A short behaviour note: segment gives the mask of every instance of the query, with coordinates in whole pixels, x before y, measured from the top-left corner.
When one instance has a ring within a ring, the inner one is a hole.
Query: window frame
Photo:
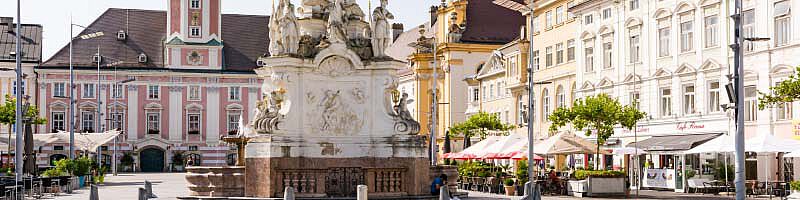
[[[242,99],[242,87],[238,86],[229,86],[228,89],[228,100],[231,101],[241,101]]]
[[[56,131],[60,131],[58,130],[65,131],[66,129],[66,112],[64,111],[51,111],[50,115],[51,117],[51,130]],[[60,129],[57,128],[59,128],[57,124],[60,123]],[[60,118],[55,116],[60,115]]]
[[[722,111],[720,106],[721,104],[720,97],[721,93],[721,86],[722,86],[720,82],[716,80],[713,80],[708,82],[708,112],[711,113],[717,113]],[[714,88],[714,84],[716,84],[716,88]]]
[[[152,111],[150,112],[146,112],[145,115],[146,119],[145,123],[146,127],[146,134],[150,134],[151,130],[160,132],[161,130],[161,112],[159,111]],[[155,118],[150,118],[153,117]]]
[[[660,101],[659,101],[661,105],[659,110],[661,115],[661,117],[669,117],[673,115],[672,110],[672,92],[671,88],[666,87],[668,88],[660,88],[659,93]],[[666,92],[670,92],[667,95]]]
[[[84,83],[80,85],[82,89],[81,92],[81,98],[84,99],[92,99],[96,98],[96,85],[92,83]]]
[[[50,96],[54,97],[63,98],[67,98],[66,90],[67,84],[63,82],[55,82],[57,83],[53,83],[53,94]]]
[[[157,85],[147,85],[147,100],[160,100],[161,92],[161,86]]]
[[[684,21],[679,24],[680,32],[681,36],[680,37],[680,52],[683,53],[688,53],[694,51],[694,44],[693,46],[694,38],[694,34],[693,36],[694,30],[694,20],[686,20],[688,21]],[[688,15],[690,14],[685,14]]]
[[[584,61],[585,71],[586,73],[595,71],[594,70],[594,47],[589,46],[584,48]]]
[[[187,112],[186,117],[186,127],[187,135],[201,135],[202,133],[202,115],[201,113],[197,111],[192,111],[194,112]],[[196,126],[196,130],[193,129],[193,126]],[[198,133],[193,133],[191,132],[195,131]],[[196,117],[196,120],[192,119]]]
[[[696,87],[692,84],[686,84],[682,86],[683,96],[683,111],[685,115],[688,115],[697,114],[696,95]],[[691,91],[689,90],[691,87]]]
[[[187,100],[190,101],[202,101],[202,87],[198,85],[190,85],[188,86],[187,87]],[[196,90],[196,97],[193,97],[194,92],[195,94],[195,88]]]
[[[99,130],[95,130],[96,126],[96,111],[94,110],[81,110],[81,132],[83,132],[87,130],[94,130],[91,132],[96,132]]]
[[[189,0],[189,8],[192,9],[202,9],[202,1],[198,0]]]
[[[238,131],[239,129],[238,124],[239,126],[239,120],[241,120],[242,112],[240,111],[228,111],[227,116],[226,114],[227,119],[226,121],[228,133],[230,135],[231,132],[234,131]],[[235,119],[233,118],[234,116],[235,118]]]

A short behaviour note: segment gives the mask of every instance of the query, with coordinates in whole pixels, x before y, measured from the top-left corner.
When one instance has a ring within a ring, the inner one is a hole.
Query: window
[[[13,81],[12,92],[13,96],[14,95],[18,94],[16,92],[16,88],[17,84],[16,86],[17,81]],[[25,95],[26,81],[23,80],[22,83],[21,87],[22,89],[22,93],[23,97]]]
[[[194,145],[190,145],[192,146],[188,146],[188,150],[191,151],[197,151],[199,150],[198,146]]]
[[[671,89],[665,88],[661,90],[661,116],[666,117],[672,115],[672,108]]]
[[[238,133],[240,120],[241,118],[241,113],[239,112],[230,112],[232,113],[228,113],[227,126],[228,134],[230,135],[234,135]]]
[[[82,111],[81,114],[81,123],[82,131],[80,132],[95,132],[94,127],[95,129],[95,112],[93,111]]]
[[[230,86],[228,90],[229,100],[233,101],[237,101],[241,100],[241,88],[237,86],[232,86],[231,88]]]
[[[781,103],[775,106],[775,120],[787,120],[792,119],[792,113],[793,115],[792,108],[792,103]],[[778,81],[780,82],[776,82],[773,86],[778,86],[783,81]]]
[[[115,113],[111,113],[111,117],[110,128],[114,130],[124,130],[124,113],[118,112],[113,112]]]
[[[160,130],[160,113],[156,112],[146,113],[147,119],[147,123],[146,121],[148,131],[146,132],[149,134],[159,134]]]
[[[518,113],[517,111],[518,119],[518,124],[526,124],[527,122],[526,117],[527,119],[526,113],[527,115],[527,108],[525,98],[524,100],[523,96],[519,96],[517,97],[518,109]]]
[[[549,93],[547,89],[546,88],[543,92],[542,109],[543,110],[542,121],[544,121],[548,120],[547,118],[550,114],[550,104],[549,106],[550,100]]]
[[[584,16],[584,24],[589,25],[587,24],[592,24],[593,22],[593,16],[594,15],[588,14]]]
[[[782,1],[774,4],[774,13],[775,11],[774,18],[775,16],[774,22],[775,42],[775,46],[782,46],[787,44],[791,38],[791,34],[790,25],[791,21],[790,8],[790,1]]]
[[[567,61],[573,61],[575,58],[575,41],[571,39],[567,41]]]
[[[193,166],[201,166],[202,164],[202,157],[200,154],[194,153],[190,153],[192,154],[187,155],[187,159],[189,159],[193,161]],[[189,146],[189,151],[198,151],[198,147],[196,146]]]
[[[607,8],[603,10],[602,13],[602,18],[605,19],[609,19],[611,16],[611,12],[612,12],[611,8]]]
[[[575,2],[573,1],[569,1],[571,2],[568,2],[566,6],[568,7],[564,8],[567,10],[568,20],[571,20],[575,18],[576,16],[573,14],[575,13],[569,12],[569,8],[571,8],[575,6]]]
[[[751,9],[750,10],[746,10],[742,12],[742,24],[743,28],[742,33],[745,38],[747,38],[754,37],[755,33],[755,18],[754,11],[755,10]],[[754,50],[754,45],[753,47],[752,41],[744,41],[744,47],[743,51],[750,52]]]
[[[51,115],[51,122],[52,132],[64,131],[66,126],[65,125],[65,112],[52,112]]]
[[[714,14],[715,15],[710,15],[705,17],[704,21],[705,25],[704,33],[705,37],[705,47],[707,48],[714,47],[718,46],[719,42],[718,43],[719,38],[718,27],[718,15]]]
[[[666,26],[668,27],[665,27],[659,28],[658,33],[658,55],[661,57],[669,56],[670,54],[670,27]],[[668,20],[666,20],[667,22],[668,24]]]
[[[744,117],[745,121],[756,121],[757,119],[758,106],[757,101],[757,91],[755,86],[747,86],[743,89],[745,89],[745,102],[744,107],[745,105],[745,110]]]
[[[503,96],[502,93],[503,95],[502,89],[503,91],[502,86],[502,84],[504,83],[501,82],[496,85],[497,86],[496,95],[497,98],[501,98]]]
[[[517,71],[519,67],[517,61],[518,57],[517,56],[513,56],[509,58],[508,59],[508,65],[507,67],[509,72],[511,76],[515,77],[518,75],[517,72]]]
[[[188,89],[188,100],[193,101],[200,101],[201,99],[201,91],[200,86],[189,86]]]
[[[190,7],[193,9],[199,9],[201,5],[200,2],[200,0],[190,0]]]
[[[585,72],[592,72],[593,70],[594,60],[593,49],[592,47],[588,47],[584,49],[585,55]]]
[[[119,99],[123,98],[123,92],[124,88],[123,85],[115,84],[112,85],[111,98],[114,99]]]
[[[487,90],[486,86],[483,86],[482,91],[481,89],[482,93],[482,97],[483,101],[486,101],[487,99]]]
[[[148,88],[148,99],[152,100],[156,100],[159,99],[160,93],[160,87],[156,85],[149,85]]]
[[[709,83],[709,93],[708,100],[709,112],[719,112],[721,108],[720,105],[720,83],[717,81],[713,81]]]
[[[533,32],[536,33],[540,31],[540,24],[538,16],[533,18],[532,27]]]
[[[696,107],[695,96],[695,87],[692,85],[687,85],[685,86],[684,87],[684,96],[683,100],[684,108],[684,114],[693,114],[696,112],[695,107]]]
[[[539,52],[538,50],[533,52],[533,57],[532,55],[533,62],[532,60],[533,70],[535,71],[539,70],[539,66],[540,60],[539,56]]]
[[[473,102],[478,102],[480,100],[479,95],[479,88],[473,88],[473,99],[472,97]]]
[[[607,42],[603,44],[603,52],[604,56],[603,59],[603,63],[604,69],[608,69],[612,68],[612,53],[613,49],[612,44],[611,42]]]
[[[637,92],[632,92],[630,95],[630,102],[636,107],[634,108],[640,109],[640,94]]]
[[[82,98],[94,98],[95,96],[95,86],[94,84],[90,84],[86,83],[88,84],[84,84],[83,83]]]
[[[551,28],[553,25],[553,16],[552,11],[547,11],[546,13],[546,17],[545,21],[546,20],[545,24],[546,28],[547,29]]]
[[[630,0],[629,3],[629,9],[631,10],[635,10],[639,8],[639,1],[637,0]]]
[[[489,97],[490,99],[494,99],[495,98],[494,94],[495,96],[495,88],[494,84],[490,84],[489,89]]]
[[[564,18],[565,18],[564,7],[562,6],[560,6],[556,8],[556,23],[559,24],[563,23],[565,21]]]
[[[564,61],[564,47],[563,43],[559,43],[555,45],[556,49],[556,63],[558,64],[562,64]]]
[[[62,151],[64,150],[64,146],[60,146],[61,145],[57,146],[53,146],[53,150],[58,151]]]
[[[559,87],[557,90],[557,98],[556,107],[564,107],[566,103],[566,96],[564,92],[563,87]]]
[[[53,97],[59,97],[63,98],[66,97],[66,84],[64,83],[54,83],[53,86]]]
[[[200,117],[201,117],[199,113],[189,113],[188,115],[187,113],[188,133],[189,134],[200,134]]]
[[[630,55],[630,62],[632,63],[636,63],[640,61],[639,56],[640,58],[640,44],[639,37],[638,35],[634,35],[629,38],[630,48],[629,47]]]
[[[546,64],[546,67],[549,67],[553,65],[553,47],[551,46],[547,47],[546,48],[546,56],[545,60]]]
[[[680,24],[681,38],[681,51],[682,53],[689,52],[693,50],[693,22],[690,20],[683,22]],[[691,17],[691,15],[687,16],[682,16],[682,18]]]
[[[190,36],[193,37],[200,37],[201,33],[200,32],[200,27],[198,26],[191,26],[190,29]]]

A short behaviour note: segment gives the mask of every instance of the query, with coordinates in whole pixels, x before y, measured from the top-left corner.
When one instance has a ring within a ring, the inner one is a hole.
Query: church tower
[[[165,65],[169,68],[192,69],[222,69],[222,54],[223,42],[221,38],[221,0],[168,0],[167,23],[167,37],[165,41],[165,55],[166,61]]]

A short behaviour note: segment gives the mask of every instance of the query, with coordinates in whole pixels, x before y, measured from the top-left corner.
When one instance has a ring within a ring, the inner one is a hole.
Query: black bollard
[[[91,190],[90,195],[90,200],[99,200],[98,188],[96,184],[95,186],[94,184],[90,186]]]
[[[138,188],[138,200],[148,200],[148,195],[146,189],[142,188]]]

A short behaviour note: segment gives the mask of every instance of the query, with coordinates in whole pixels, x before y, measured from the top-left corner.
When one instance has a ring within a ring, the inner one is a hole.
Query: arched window
[[[542,105],[543,109],[542,121],[546,121],[547,120],[547,116],[549,116],[550,112],[550,100],[549,93],[547,89],[544,89],[542,93]]]

